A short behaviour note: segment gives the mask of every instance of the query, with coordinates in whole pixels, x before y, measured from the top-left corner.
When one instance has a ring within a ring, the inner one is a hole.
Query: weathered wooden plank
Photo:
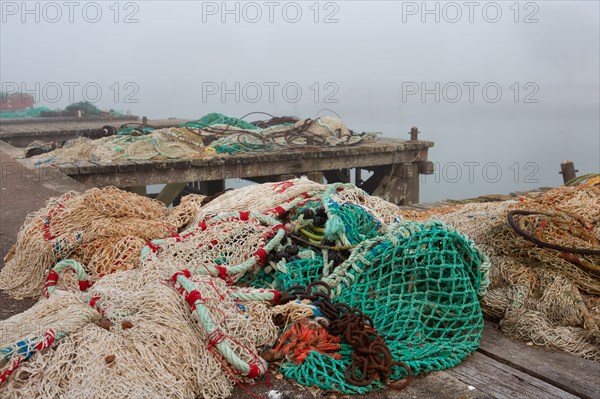
[[[103,118],[84,118],[87,120],[81,120],[81,118],[34,118],[27,120],[21,120],[9,121],[3,120],[0,124],[0,139],[16,146],[25,146],[34,140],[51,141],[62,141],[82,136],[94,138],[104,137],[108,134],[102,131],[102,127],[108,125],[113,126],[117,128],[126,123],[136,122],[136,119],[131,117],[122,117],[117,119]],[[188,121],[179,119],[168,120],[159,120],[149,121],[147,125],[159,128],[166,127],[171,127]]]
[[[494,398],[501,399],[527,398],[530,399],[576,399],[577,397],[552,385],[513,368],[503,363],[497,361],[478,352],[474,352],[470,357],[454,368],[447,371],[449,374],[487,394]]]
[[[62,163],[59,168],[61,172],[67,175],[71,176],[71,175],[75,176],[79,175],[79,168],[76,164],[72,163]],[[45,167],[47,166],[43,166],[41,167]]]
[[[344,183],[348,183],[350,182],[349,169],[337,169],[333,170],[329,170],[323,171],[323,174],[328,183],[340,182]]]
[[[128,191],[142,196],[146,196],[147,195],[147,191],[146,186],[138,186],[134,187],[129,187]]]
[[[430,373],[423,378],[416,378],[413,383],[403,390],[397,391],[390,389],[386,391],[383,397],[387,399],[412,399],[416,398],[427,399],[436,399],[440,398],[449,399],[476,399],[490,398],[489,395],[474,387],[461,381],[455,377],[444,371]]]
[[[372,195],[378,196],[392,203],[399,205],[407,203],[408,184],[405,179],[394,175],[384,175],[376,189],[372,193]]]
[[[162,202],[166,205],[170,205],[177,197],[181,192],[187,183],[169,183],[161,190],[156,199]]]
[[[591,361],[563,352],[552,352],[531,348],[524,343],[511,340],[496,329],[494,324],[486,322],[482,339],[480,345],[479,351],[489,357],[506,364],[527,374],[549,383],[567,392],[585,399],[600,398],[600,363]]]
[[[395,162],[402,163],[413,159],[418,150],[395,153],[369,153],[367,148],[360,148],[361,155],[357,156],[338,151],[338,156],[316,153],[302,154],[296,159],[277,152],[265,154],[258,158],[250,154],[245,154],[241,156],[218,158],[205,160],[192,160],[188,167],[176,162],[172,164],[173,168],[169,162],[160,161],[161,169],[157,169],[152,161],[142,162],[135,162],[139,166],[132,172],[121,172],[116,164],[103,165],[96,173],[82,174],[69,174],[74,178],[89,186],[98,186],[115,185],[120,187],[152,184],[229,179],[304,173],[315,171],[368,166],[372,168],[376,165],[389,165]]]
[[[217,180],[215,181],[207,181],[199,182],[199,190],[201,194],[206,195],[214,195],[221,192],[225,190],[225,180]]]
[[[83,160],[78,160],[73,162],[74,165],[78,168],[78,172],[79,174],[83,174],[94,173],[94,171],[98,169],[98,164],[94,163],[95,162],[90,162]]]
[[[373,174],[366,180],[360,185],[360,188],[370,194],[372,194],[377,188],[381,182],[386,176],[385,173],[385,169],[379,168],[373,170]]]
[[[321,172],[317,171],[313,171],[311,172],[307,172],[306,175],[309,180],[319,183],[323,183],[323,175]]]

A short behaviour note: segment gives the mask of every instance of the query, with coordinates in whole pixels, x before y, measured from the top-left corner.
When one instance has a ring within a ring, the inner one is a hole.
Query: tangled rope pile
[[[591,184],[557,188],[541,194],[534,194],[518,200],[497,203],[471,204],[443,209],[438,213],[435,209],[428,212],[426,217],[439,219],[466,233],[490,257],[492,264],[489,293],[482,300],[483,311],[489,317],[499,321],[503,332],[512,338],[531,342],[536,345],[550,349],[558,349],[600,362],[600,186]],[[421,217],[419,214],[407,214],[411,217]]]
[[[407,365],[399,361],[393,361],[391,351],[383,338],[377,334],[372,319],[365,315],[358,308],[350,308],[346,303],[330,303],[331,290],[328,285],[318,280],[305,287],[299,286],[292,287],[279,298],[279,303],[283,304],[295,299],[301,298],[313,301],[327,322],[327,331],[334,336],[341,336],[353,349],[352,359],[344,374],[347,382],[355,386],[368,386],[376,379],[384,383],[388,381],[391,375],[392,366],[401,366],[407,370],[408,378],[403,384],[389,384],[396,389],[401,389],[410,384],[412,377],[412,371]],[[325,292],[313,291],[314,287],[324,288]],[[339,355],[333,359],[342,360]],[[338,344],[335,349],[340,349]]]
[[[294,147],[351,145],[376,139],[374,133],[357,134],[348,129],[340,119],[328,116],[312,119],[301,120],[293,117],[274,117],[269,120],[250,123],[243,120],[213,113],[205,116],[198,120],[184,123],[176,127],[160,129],[131,123],[125,124],[117,131],[117,135],[94,140],[81,138],[68,142],[62,148],[34,157],[38,164],[69,162],[77,160],[84,160],[106,162],[116,162],[142,160],[186,159],[210,158],[224,154],[263,151]]]
[[[388,386],[402,389],[413,376],[452,367],[477,348],[484,324],[478,300],[487,292],[489,261],[471,241],[442,222],[418,223],[399,219],[399,209],[348,184],[321,185],[302,178],[230,191],[203,205],[202,197],[186,197],[180,206],[169,211],[153,201],[114,189],[91,190],[83,194],[69,194],[49,202],[47,207],[29,217],[0,277],[13,295],[46,296],[30,309],[0,323],[0,397],[20,398],[131,397],[188,397],[223,398],[229,396],[235,383],[244,385],[268,376],[268,362],[301,384],[358,395]],[[112,235],[137,237],[144,244],[113,253]]]

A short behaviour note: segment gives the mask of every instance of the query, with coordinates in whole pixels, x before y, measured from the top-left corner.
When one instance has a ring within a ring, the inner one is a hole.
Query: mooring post
[[[563,181],[565,184],[570,181],[576,178],[576,173],[579,171],[575,169],[574,164],[572,161],[566,160],[561,163],[561,172],[558,172],[563,175]]]
[[[356,168],[355,169],[355,184],[358,188],[359,187],[361,186],[363,182],[362,177],[362,168],[358,167]]]
[[[410,136],[410,140],[412,141],[416,141],[418,140],[418,136],[419,132],[417,127],[415,126],[416,127],[411,127]]]
[[[204,195],[212,196],[225,190],[225,180],[214,180],[210,181],[200,181],[199,186],[200,192]]]

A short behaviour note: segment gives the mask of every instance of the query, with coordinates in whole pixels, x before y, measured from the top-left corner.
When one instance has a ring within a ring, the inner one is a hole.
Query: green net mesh
[[[330,276],[322,276],[323,262],[319,255],[312,259],[301,259],[287,264],[287,273],[277,271],[273,281],[284,289],[294,285],[305,285],[317,279],[327,282],[333,289],[334,302],[339,301],[358,308],[373,320],[375,328],[384,337],[393,354],[394,359],[406,363],[416,375],[455,366],[478,347],[483,325],[483,320],[478,298],[487,288],[486,271],[490,262],[466,237],[440,222],[421,223],[401,221],[389,227],[389,232],[365,241],[356,247],[349,259],[331,271]],[[376,381],[365,387],[351,385],[345,380],[344,373],[351,360],[349,347],[342,345],[342,360],[336,360],[329,356],[314,352],[301,364],[285,363],[280,367],[284,375],[306,385],[349,393],[360,394],[383,387],[383,383]],[[392,380],[404,378],[407,371],[400,367],[394,367]]]
[[[285,271],[275,270],[270,270],[267,272],[264,268],[259,270],[256,274],[246,274],[238,283],[238,285],[260,288],[274,288],[280,290],[287,290],[293,286],[302,285],[307,285],[323,276],[323,261],[320,253],[310,250],[306,250],[303,255],[308,258],[302,258],[284,263],[280,268]]]
[[[85,115],[99,115],[103,112],[93,104],[89,102],[83,101],[71,104],[66,107],[65,106],[65,111],[80,111]]]
[[[117,136],[128,136],[133,135],[131,134],[135,132],[138,133],[151,134],[154,129],[150,127],[136,126],[126,125],[122,127],[116,132]]]
[[[182,127],[203,128],[219,124],[238,128],[246,130],[259,130],[259,128],[250,123],[238,118],[233,117],[229,117],[219,113],[210,113],[197,120],[191,121],[178,126]]]
[[[35,108],[28,109],[12,112],[0,112],[0,118],[34,118],[40,116],[41,113],[50,111],[50,109],[43,107],[37,107]]]
[[[242,133],[221,138],[217,140],[210,145],[218,153],[226,153],[231,154],[241,152],[245,152],[266,151],[276,149],[272,146],[263,144],[261,140],[255,136],[246,133]]]
[[[291,378],[305,385],[313,386],[317,386],[323,389],[343,392],[349,394],[364,394],[370,391],[383,388],[383,384],[379,382],[375,381],[366,386],[357,386],[349,384],[345,379],[344,373],[349,364],[353,350],[350,346],[342,343],[340,353],[342,356],[342,360],[336,360],[330,356],[322,354],[316,351],[310,353],[301,365],[297,366],[293,363],[287,362],[282,363],[280,370],[286,378]],[[399,368],[394,378],[402,378],[406,375],[399,375],[403,372],[406,374],[404,369]]]
[[[321,256],[317,256],[313,259],[301,259],[287,263],[287,273],[281,272],[276,272],[274,277],[275,285],[279,287],[280,290],[286,290],[293,286],[299,285],[304,286],[322,277],[323,267],[323,260]]]
[[[351,245],[355,245],[367,239],[373,238],[377,236],[381,228],[381,223],[368,211],[363,207],[359,205],[351,203],[338,203],[329,199],[309,201],[302,206],[298,207],[295,215],[292,219],[297,220],[308,209],[314,212],[321,207],[326,208],[327,222],[324,227],[324,233],[325,237],[333,241],[342,241],[342,244]]]

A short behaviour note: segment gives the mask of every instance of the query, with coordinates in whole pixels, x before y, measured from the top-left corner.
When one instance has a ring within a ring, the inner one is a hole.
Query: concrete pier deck
[[[110,126],[118,129],[121,125],[129,123],[142,123],[142,121],[135,117],[116,117],[112,118],[100,117],[88,117],[86,118],[40,118],[18,119],[0,119],[0,140],[14,146],[24,147],[33,141],[38,140],[46,142],[60,142],[78,137],[98,138],[110,135],[110,132],[102,130],[103,126]],[[146,121],[148,125],[159,128],[168,127],[172,127],[188,121],[187,119],[162,119]]]

